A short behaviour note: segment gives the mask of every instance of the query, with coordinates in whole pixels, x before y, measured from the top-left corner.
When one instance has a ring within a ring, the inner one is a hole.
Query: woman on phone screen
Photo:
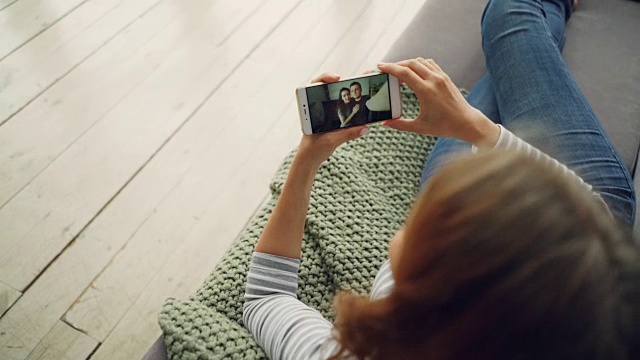
[[[337,104],[337,113],[341,123],[341,127],[346,127],[351,120],[359,110],[359,105],[354,105],[351,96],[351,91],[347,88],[341,88],[339,92],[339,98]]]
[[[247,281],[243,322],[271,359],[640,359],[640,254],[626,230],[634,223],[635,199],[631,177],[566,66],[561,55],[565,25],[573,9],[568,0],[490,0],[482,16],[482,41],[488,72],[465,99],[436,61],[420,58],[378,65],[381,71],[395,75],[416,92],[421,108],[418,118],[387,121],[386,126],[399,130],[440,136],[422,176],[423,188],[404,225],[391,242],[389,259],[380,269],[368,298],[339,293],[336,300],[337,323],[332,324],[295,298],[302,236],[311,187],[317,169],[341,143],[368,133],[363,125],[341,131],[303,137],[278,202],[255,249]],[[555,159],[537,149],[551,142],[556,146]],[[323,75],[314,81],[337,82],[334,75]],[[468,154],[452,159],[452,152]]]

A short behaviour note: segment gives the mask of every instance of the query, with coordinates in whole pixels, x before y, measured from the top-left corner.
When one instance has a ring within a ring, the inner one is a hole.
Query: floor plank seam
[[[62,322],[73,329],[83,334],[99,343],[100,343],[100,341],[94,338],[86,331],[65,320],[63,316],[61,319],[58,319]]]
[[[98,342],[97,346],[95,346],[95,347],[87,357],[85,360],[87,360],[91,359],[100,348],[102,346],[102,342]]]
[[[14,1],[8,4],[1,8],[0,7],[0,12],[1,12],[6,9],[8,8],[19,1],[20,0],[14,0]]]
[[[245,21],[251,17],[265,5],[266,3],[267,2],[263,1],[262,2],[246,15],[245,15],[243,19],[235,25],[231,31],[216,44],[217,47],[221,46],[231,37],[244,25]]]
[[[294,11],[301,5],[302,1],[298,1],[282,18],[274,27],[263,36],[261,40],[254,45],[245,57],[241,59],[239,65],[246,60],[250,58],[255,51],[267,38],[271,36],[272,33],[278,29],[285,20],[289,18]],[[235,71],[237,67],[232,70]]]
[[[49,268],[65,253],[67,249],[71,247],[86,228],[93,221],[94,217],[71,239],[47,264],[43,269],[39,271],[38,275],[33,278],[25,287],[22,291],[21,297],[30,289],[32,285],[36,283],[40,277],[44,275]],[[17,300],[14,304],[18,302]]]

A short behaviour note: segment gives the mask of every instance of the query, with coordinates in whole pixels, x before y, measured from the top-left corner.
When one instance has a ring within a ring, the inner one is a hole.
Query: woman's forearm
[[[467,127],[464,128],[464,136],[460,136],[459,139],[466,141],[480,148],[491,148],[495,146],[500,136],[500,127],[494,123],[485,115],[481,111],[474,109],[476,114],[474,121],[470,122]]]
[[[311,189],[319,164],[300,156],[295,156],[281,194],[272,214],[269,219],[256,246],[255,251],[265,253],[292,258],[299,258],[301,253],[302,236],[309,204]]]

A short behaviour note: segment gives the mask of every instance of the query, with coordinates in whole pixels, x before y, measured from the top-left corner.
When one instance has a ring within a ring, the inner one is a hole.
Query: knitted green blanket
[[[421,169],[434,143],[433,138],[373,126],[369,135],[340,146],[331,158],[321,166],[314,184],[304,233],[298,295],[301,301],[316,309],[327,318],[333,321],[332,300],[337,291],[346,290],[361,294],[367,294],[380,265],[387,258],[388,242],[403,223],[407,212],[418,190]],[[277,171],[270,187],[272,198],[257,214],[199,290],[188,300],[168,299],[159,317],[170,359],[264,359],[265,354],[242,324],[242,310],[245,281],[252,251],[279,196],[293,156],[293,151]],[[418,110],[418,104],[413,93],[403,87],[403,116],[416,117]]]

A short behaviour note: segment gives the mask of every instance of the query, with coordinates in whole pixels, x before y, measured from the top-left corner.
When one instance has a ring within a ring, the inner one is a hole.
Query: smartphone
[[[399,81],[395,76],[384,73],[375,73],[340,80],[334,83],[319,83],[297,88],[296,90],[302,130],[305,135],[314,134],[401,117],[402,106]]]

